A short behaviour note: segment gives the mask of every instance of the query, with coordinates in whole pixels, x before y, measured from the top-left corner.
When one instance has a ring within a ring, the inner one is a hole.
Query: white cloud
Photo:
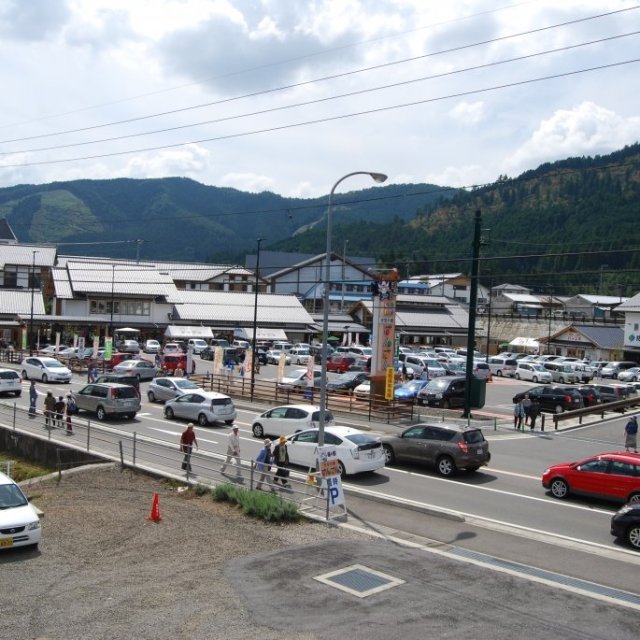
[[[147,153],[139,155],[129,160],[119,175],[137,178],[150,177],[183,176],[187,175],[204,182],[206,181],[204,174],[209,172],[210,154],[208,150],[198,145],[192,144],[179,149],[174,149],[153,153]]]
[[[450,112],[450,118],[460,124],[470,126],[474,125],[480,122],[485,118],[484,103],[480,101],[472,103],[464,101],[457,104]]]
[[[257,193],[264,191],[274,191],[274,180],[267,176],[250,173],[227,173],[220,177],[216,184],[219,186],[231,187],[243,191]]]
[[[631,141],[640,139],[640,117],[622,117],[612,110],[600,106],[587,100],[570,110],[557,110],[550,118],[543,120],[528,140],[508,157],[505,164],[511,172],[519,173],[527,169],[534,168],[542,163],[562,159],[573,156],[605,154],[621,148]]]

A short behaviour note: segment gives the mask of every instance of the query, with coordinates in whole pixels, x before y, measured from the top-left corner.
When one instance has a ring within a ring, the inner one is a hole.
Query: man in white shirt
[[[240,446],[239,429],[237,425],[234,425],[228,437],[227,456],[225,461],[221,468],[221,473],[225,473],[226,468],[233,458],[236,462],[236,477],[241,479],[242,475],[241,473]]]

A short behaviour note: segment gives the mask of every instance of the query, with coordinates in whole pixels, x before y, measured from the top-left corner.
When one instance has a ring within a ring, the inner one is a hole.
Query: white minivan
[[[22,546],[28,546],[37,547],[41,539],[41,527],[38,514],[18,485],[10,478],[4,474],[0,473],[0,549],[5,549]]]
[[[202,350],[208,346],[206,340],[202,339],[193,338],[188,340],[187,345],[188,348],[192,348],[194,354],[200,354]]]

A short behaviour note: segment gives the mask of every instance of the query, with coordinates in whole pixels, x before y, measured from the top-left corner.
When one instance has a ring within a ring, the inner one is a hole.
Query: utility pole
[[[473,379],[474,350],[475,346],[475,328],[477,309],[478,279],[479,271],[479,257],[481,241],[481,212],[478,208],[475,213],[471,271],[471,284],[469,306],[469,313],[466,366],[466,379],[464,401],[464,410],[463,417],[467,418],[471,418],[471,387]]]

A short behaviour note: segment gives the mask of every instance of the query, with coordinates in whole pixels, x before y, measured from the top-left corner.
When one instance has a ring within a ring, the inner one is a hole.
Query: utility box
[[[483,408],[486,401],[486,380],[477,378],[474,376],[471,377],[470,398],[470,404],[472,408]]]

